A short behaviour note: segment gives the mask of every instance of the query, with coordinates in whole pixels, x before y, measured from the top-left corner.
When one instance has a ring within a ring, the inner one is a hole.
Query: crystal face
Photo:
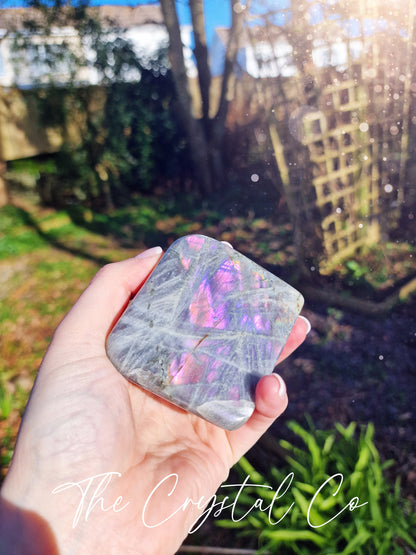
[[[246,422],[253,412],[255,387],[261,377],[272,372],[303,304],[303,297],[295,289],[233,249],[229,245],[201,235],[190,235],[177,240],[173,243],[118,321],[107,340],[107,353],[114,366],[130,381],[175,404],[227,430],[236,429]]]

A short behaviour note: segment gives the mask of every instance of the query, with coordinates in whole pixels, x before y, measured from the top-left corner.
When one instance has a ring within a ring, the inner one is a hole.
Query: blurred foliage
[[[244,457],[240,460],[235,469],[242,483],[249,475],[249,483],[255,485],[230,494],[227,504],[235,501],[233,519],[217,521],[218,526],[234,529],[248,538],[255,538],[260,548],[259,552],[310,554],[350,553],[364,555],[395,553],[402,554],[405,547],[416,549],[416,513],[411,512],[409,504],[401,498],[399,480],[392,487],[384,476],[384,472],[394,461],[381,462],[378,452],[373,442],[374,426],[369,424],[356,435],[356,423],[351,423],[346,428],[336,423],[335,430],[325,431],[316,429],[309,418],[309,430],[292,421],[288,425],[297,440],[293,444],[281,439],[280,444],[285,453],[285,464],[271,467],[267,477],[258,472]],[[299,439],[303,442],[303,448],[298,447]]]
[[[0,384],[0,419],[7,419],[10,415],[13,408],[13,400],[12,395],[4,386]]]
[[[186,144],[178,122],[174,116],[172,85],[169,75],[155,77],[150,71],[144,69],[140,83],[114,83],[106,87],[104,107],[99,110],[91,110],[97,90],[92,87],[67,92],[68,108],[75,101],[79,112],[87,116],[80,144],[66,143],[56,157],[56,171],[41,172],[38,187],[41,198],[46,205],[59,206],[80,203],[99,210],[108,209],[128,203],[131,195],[136,192],[145,192],[160,181],[178,183],[186,171]],[[70,118],[70,108],[65,116]]]
[[[3,440],[3,446],[0,450],[0,467],[8,467],[11,461],[13,453],[13,448],[14,442],[12,432],[8,427],[7,434]]]
[[[37,68],[43,68],[38,77],[33,76],[35,87],[26,94],[35,101],[41,125],[47,128],[60,129],[64,138],[63,146],[50,165],[45,165],[44,158],[40,160],[38,169],[36,160],[32,160],[31,174],[38,173],[37,183],[40,196],[45,205],[60,207],[76,203],[82,203],[98,210],[108,209],[128,203],[131,193],[147,191],[159,181],[172,182],[179,186],[187,172],[187,146],[184,133],[178,119],[172,77],[167,68],[166,53],[163,49],[152,57],[140,58],[136,53],[131,42],[125,38],[124,30],[111,21],[100,21],[94,9],[88,9],[88,2],[70,3],[62,6],[61,2],[44,3],[35,0],[28,3],[38,12],[29,12],[22,29],[14,29],[14,65],[18,76],[30,59]],[[84,49],[74,45],[74,36],[53,40],[53,26],[69,26],[76,30],[79,44],[88,46],[89,56],[84,56]],[[92,71],[97,83],[93,86],[86,85],[82,77],[85,70]]]
[[[353,259],[346,260],[343,264],[338,264],[334,271],[334,276],[338,276],[343,281],[344,285],[351,287],[357,296],[364,296],[374,297],[377,291],[385,292],[393,288],[396,283],[415,275],[416,269],[415,263],[416,251],[416,245],[409,242],[397,242],[389,241],[370,247],[362,248]]]

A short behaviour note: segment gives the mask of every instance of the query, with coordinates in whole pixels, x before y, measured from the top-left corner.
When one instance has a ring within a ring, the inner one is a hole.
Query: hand
[[[21,426],[12,463],[3,486],[0,518],[4,545],[14,544],[16,551],[9,549],[7,553],[36,553],[36,544],[40,553],[89,554],[93,553],[136,554],[172,554],[177,550],[208,500],[227,477],[230,468],[258,439],[285,409],[288,401],[283,380],[275,375],[263,377],[256,388],[256,408],[250,420],[238,430],[227,432],[154,396],[129,382],[115,369],[106,356],[105,341],[110,329],[158,261],[162,251],[157,248],[144,252],[139,257],[108,265],[101,269],[57,329],[39,370]],[[285,358],[303,341],[308,330],[307,321],[299,317],[279,360]],[[57,493],[51,492],[67,482],[78,484]],[[192,500],[185,509],[176,511],[187,499]],[[177,475],[176,488],[174,476],[164,481],[170,474]],[[166,520],[157,527],[149,527]]]

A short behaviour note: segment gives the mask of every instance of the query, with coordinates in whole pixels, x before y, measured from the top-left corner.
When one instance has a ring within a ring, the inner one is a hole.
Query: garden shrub
[[[245,486],[241,491],[234,487],[224,507],[231,507],[233,517],[216,521],[219,526],[236,529],[239,533],[256,540],[260,553],[335,554],[383,554],[410,553],[410,549],[416,549],[416,513],[412,512],[408,502],[400,497],[399,478],[392,487],[383,473],[392,461],[382,463],[373,441],[374,427],[371,423],[356,435],[357,425],[353,422],[346,428],[337,423],[333,431],[316,430],[311,423],[307,430],[294,421],[287,425],[305,445],[301,448],[283,439],[280,444],[285,453],[285,463],[280,467],[272,466],[267,476],[260,473],[243,457],[234,468],[242,482],[249,476],[247,483],[256,485],[252,487]]]
[[[42,172],[38,184],[38,189],[43,202],[55,206],[61,206],[80,202],[96,209],[111,208],[128,203],[132,194],[148,192],[155,183],[179,180],[186,172],[186,156],[187,144],[181,127],[175,115],[175,103],[170,74],[155,76],[150,70],[143,70],[140,82],[136,83],[113,82],[102,89],[87,87],[62,91],[61,100],[67,104],[66,119],[74,109],[85,116],[79,144],[67,140],[56,157],[56,173]],[[103,90],[105,100],[99,110],[94,106]],[[44,90],[42,102],[47,104],[48,96]]]

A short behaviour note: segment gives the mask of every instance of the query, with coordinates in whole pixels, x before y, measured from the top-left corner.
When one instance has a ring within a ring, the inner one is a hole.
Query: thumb
[[[91,282],[57,328],[51,346],[57,343],[64,344],[72,351],[75,345],[87,345],[89,356],[105,354],[105,341],[108,334],[134,294],[138,291],[159,260],[163,251],[159,246],[145,251],[136,257],[116,263],[111,263],[100,269]],[[68,356],[79,358],[80,351]],[[96,352],[92,351],[96,347]]]

